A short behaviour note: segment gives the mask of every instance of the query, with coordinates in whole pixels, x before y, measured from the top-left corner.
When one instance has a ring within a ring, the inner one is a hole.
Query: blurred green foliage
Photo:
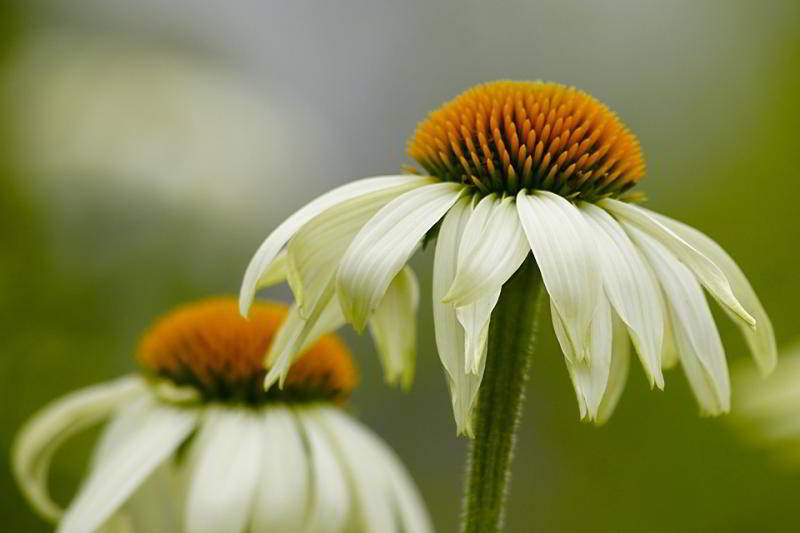
[[[222,228],[198,230],[197,215],[94,193],[75,183],[76,206],[49,202],[30,188],[31,178],[14,165],[12,125],[1,115],[0,126],[0,162],[0,454],[8,459],[12,437],[23,421],[46,402],[77,388],[133,370],[132,355],[138,333],[158,314],[187,299],[237,290],[243,266],[266,228],[233,238]],[[596,428],[578,423],[577,405],[549,324],[541,324],[540,357],[535,361],[516,455],[507,530],[549,532],[574,531],[612,532],[795,531],[800,472],[776,470],[767,453],[747,448],[722,420],[701,419],[680,370],[668,372],[666,392],[651,392],[641,371],[634,370],[617,412],[606,427]],[[641,189],[650,192],[649,206],[698,227],[719,241],[745,269],[771,315],[781,343],[800,336],[796,301],[800,300],[797,265],[800,260],[800,218],[795,201],[800,110],[800,31],[789,32],[758,65],[761,79],[758,97],[736,102],[733,114],[748,107],[740,121],[721,117],[723,144],[698,138],[657,145],[650,176]],[[460,489],[465,441],[455,437],[447,393],[434,346],[430,307],[424,295],[420,311],[419,360],[415,388],[408,394],[385,388],[369,341],[345,331],[361,362],[363,383],[352,402],[352,410],[392,444],[415,475],[440,531],[455,531],[460,507]],[[11,480],[7,459],[0,461],[0,510],[5,531],[45,531],[48,527],[29,511]],[[65,502],[81,476],[92,440],[91,433],[72,442],[57,459],[52,475],[55,495]],[[4,59],[13,54],[15,38],[26,27],[8,6],[0,18],[0,50]],[[718,312],[719,325],[731,359],[744,357],[746,350],[734,327]],[[430,294],[430,249],[413,260],[422,282],[422,295]],[[697,102],[678,111],[690,137],[692,122],[710,102]],[[660,105],[657,95],[643,95],[622,114],[637,123],[636,106]],[[728,86],[706,88],[707,94],[724,102],[730,96]],[[685,174],[678,187],[670,187],[669,171]],[[691,75],[675,70],[680,84],[694,84]],[[298,189],[296,204],[319,192]],[[752,38],[777,39],[766,27]],[[424,93],[425,80],[418,80],[413,91]],[[265,199],[276,209],[283,199]],[[0,110],[15,104],[3,99]],[[743,12],[755,8],[737,2]]]

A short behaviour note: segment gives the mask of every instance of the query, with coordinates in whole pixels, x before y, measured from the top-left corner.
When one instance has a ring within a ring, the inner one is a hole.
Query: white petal
[[[405,267],[395,276],[376,311],[370,320],[369,326],[383,365],[386,381],[391,384],[399,382],[407,389],[411,386],[414,374],[416,343],[416,316],[419,300],[419,289],[417,279],[410,267]]]
[[[470,199],[462,198],[454,205],[443,219],[437,238],[433,270],[432,297],[436,344],[440,359],[447,373],[458,434],[473,435],[472,416],[484,368],[480,367],[477,375],[467,374],[465,367],[465,336],[464,331],[457,318],[456,312],[452,305],[442,303],[442,299],[451,285],[455,275],[459,247],[463,231],[473,209]]]
[[[380,302],[390,282],[402,268],[422,238],[445,214],[457,200],[464,189],[461,184],[446,182],[421,187],[408,192],[393,200],[377,213],[361,230],[350,245],[341,261],[337,275],[337,291],[345,317],[357,331],[362,331],[367,321]]]
[[[734,295],[754,318],[756,323],[755,331],[749,327],[742,327],[741,322],[736,321],[743,333],[755,360],[763,374],[768,374],[774,369],[777,362],[777,346],[772,324],[762,304],[743,272],[727,252],[709,237],[697,230],[683,223],[654,212],[645,210],[650,215],[709,258],[715,265],[721,269],[729,282]]]
[[[390,533],[399,531],[399,525],[395,520],[392,495],[383,463],[376,455],[371,447],[366,446],[362,437],[354,428],[355,424],[347,423],[341,420],[338,411],[332,408],[320,408],[314,410],[313,415],[325,431],[344,467],[353,490],[355,515],[352,520],[355,531],[377,531]]]
[[[530,252],[530,246],[520,223],[513,197],[499,199],[492,195],[483,198],[476,207],[465,228],[459,251],[456,277],[444,301],[459,307],[496,293],[519,267]]]
[[[597,306],[590,328],[590,358],[580,360],[574,352],[572,345],[567,337],[566,328],[551,299],[551,316],[555,333],[565,355],[565,359],[571,379],[575,388],[581,414],[581,418],[587,418],[590,422],[596,419],[600,405],[606,391],[611,363],[612,341],[612,330],[611,311],[608,301],[603,297]]]
[[[605,291],[611,304],[627,326],[651,385],[655,385],[663,389],[664,384],[661,361],[664,319],[662,315],[663,304],[659,287],[652,273],[618,222],[602,209],[588,203],[582,203],[581,208],[595,236]]]
[[[172,461],[167,461],[157,468],[131,496],[125,504],[122,510],[116,513],[114,517],[125,516],[129,524],[127,531],[138,532],[185,531],[183,523],[183,504],[185,500],[178,496],[175,491],[178,478],[176,466]],[[109,528],[107,522],[105,528]]]
[[[264,271],[257,281],[255,291],[257,291],[285,281],[287,277],[288,259],[288,254],[286,250],[282,250]]]
[[[700,251],[656,219],[643,209],[634,205],[612,199],[605,199],[598,203],[618,218],[626,228],[630,226],[637,228],[656,240],[664,246],[679,259],[686,264],[711,294],[725,307],[751,327],[756,325],[755,320],[742,306],[734,294],[726,276],[720,268],[710,259]]]
[[[730,407],[730,385],[727,365],[720,337],[700,285],[690,270],[670,253],[662,244],[638,229],[630,228],[630,234],[636,244],[643,252],[659,278],[670,313],[672,326],[679,357],[690,384],[704,413],[716,415],[728,411]]]
[[[394,503],[396,516],[400,523],[400,530],[405,532],[424,533],[432,531],[432,526],[423,502],[406,470],[394,453],[380,438],[356,420],[337,409],[325,408],[321,419],[333,437],[341,439],[342,451],[348,455],[347,461],[352,468],[360,470],[357,475],[362,485],[361,490],[364,497],[369,499],[370,517],[367,523],[380,525],[385,515],[384,503],[379,502],[376,496]],[[364,527],[363,531],[393,531],[390,525],[374,528]],[[372,488],[379,494],[365,493]]]
[[[63,511],[50,497],[48,487],[48,475],[50,463],[56,450],[73,435],[101,421],[126,402],[145,392],[140,378],[131,376],[119,379],[110,383],[98,385],[79,390],[52,402],[35,414],[21,429],[12,446],[12,466],[15,477],[23,493],[34,508],[45,517],[51,520],[59,519]]]
[[[293,236],[288,245],[288,281],[302,316],[309,316],[323,294],[327,285],[334,275],[341,259],[356,234],[379,210],[392,200],[412,188],[408,183],[363,195],[331,207],[308,222]]]
[[[521,190],[517,197],[517,206],[521,222],[542,275],[543,282],[564,325],[568,341],[572,343],[577,359],[582,360],[588,358],[590,335],[589,327],[602,291],[602,284],[596,257],[596,247],[587,224],[580,212],[571,202],[556,194],[544,191],[530,195]]]
[[[261,471],[263,426],[261,420],[253,413],[241,408],[211,408],[195,442],[197,456],[191,478],[187,500],[185,521],[188,533],[243,532],[249,523],[250,513]]]
[[[299,354],[324,334],[334,330],[344,324],[338,300],[333,294],[333,285],[332,280],[327,285],[326,290],[308,318],[303,318],[295,304],[291,306],[286,318],[278,330],[265,358],[266,365],[269,369],[265,377],[264,387],[269,389],[277,380],[282,388],[291,365]]]
[[[613,338],[610,368],[606,390],[599,407],[596,420],[597,425],[604,424],[611,416],[623,392],[627,379],[630,363],[630,343],[625,324],[616,314],[612,312]]]
[[[275,229],[265,240],[256,252],[246,270],[240,292],[239,303],[241,314],[246,316],[254,296],[258,280],[273,261],[287,242],[303,225],[322,212],[344,201],[387,188],[407,184],[413,186],[420,186],[434,182],[432,178],[428,177],[409,175],[399,175],[368,178],[349,183],[332,190],[315,199],[294,213]]]
[[[109,451],[105,459],[97,464],[70,505],[58,527],[59,533],[92,531],[106,521],[160,464],[169,458],[194,429],[198,416],[195,410],[166,407],[151,398],[143,397],[138,423],[139,430],[113,450]]]
[[[351,512],[352,498],[345,473],[333,449],[333,445],[319,424],[309,412],[312,408],[298,408],[297,415],[305,434],[311,460],[312,481],[313,485],[311,506],[308,515],[308,520],[303,530],[304,533],[336,533],[342,531],[347,524]]]
[[[499,299],[501,290],[499,289],[467,305],[456,308],[456,314],[459,321],[464,330],[465,340],[465,367],[467,372],[476,375],[484,363],[483,359],[487,352],[488,334],[491,314]]]
[[[274,531],[301,531],[310,507],[311,477],[308,458],[298,424],[292,412],[288,409],[276,406],[263,410],[262,435],[261,445],[263,449],[262,466],[259,472],[261,477],[253,506],[252,531],[256,533]]]

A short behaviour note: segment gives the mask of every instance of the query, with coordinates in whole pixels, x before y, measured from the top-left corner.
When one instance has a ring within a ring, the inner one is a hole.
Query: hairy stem
[[[501,530],[503,522],[510,475],[510,467],[530,363],[533,353],[540,294],[543,293],[540,273],[534,259],[530,257],[503,287],[499,300],[491,316],[485,372],[480,388],[475,421],[475,438],[469,450],[462,533],[493,533]]]

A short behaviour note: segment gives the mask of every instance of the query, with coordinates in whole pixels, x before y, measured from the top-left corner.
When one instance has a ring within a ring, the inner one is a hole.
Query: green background
[[[355,178],[394,172],[405,163],[405,139],[426,113],[473,83],[499,78],[552,80],[580,87],[610,105],[639,136],[648,160],[648,176],[638,189],[648,193],[648,206],[699,228],[719,241],[742,266],[772,317],[780,345],[800,337],[797,316],[800,221],[795,194],[800,173],[800,3],[793,0],[766,2],[527,2],[351,3],[335,7],[203,2],[152,1],[123,3],[52,1],[0,5],[0,52],[4,70],[0,124],[0,455],[7,459],[13,433],[37,408],[66,392],[131,371],[136,338],[154,317],[182,301],[237,290],[244,267],[263,236],[296,207],[325,190]],[[107,186],[117,177],[40,176],[25,161],[44,156],[19,148],[27,100],[14,89],[13,65],[41,31],[64,29],[137,43],[219,65],[269,94],[288,95],[327,132],[304,157],[316,161],[316,176],[263,173],[267,187],[256,212],[212,214],[201,205],[186,209]],[[651,392],[637,364],[611,423],[601,429],[579,423],[574,396],[550,326],[542,325],[539,352],[533,366],[513,471],[507,530],[549,532],[796,531],[800,472],[778,468],[768,452],[748,448],[723,419],[702,419],[679,369],[668,372],[665,392]],[[384,387],[370,340],[343,331],[357,355],[363,381],[349,408],[395,447],[416,479],[440,531],[456,530],[466,441],[456,437],[443,374],[434,348],[429,294],[432,254],[430,249],[412,260],[422,283],[417,378],[409,394]],[[0,512],[4,531],[48,530],[19,497],[4,458],[0,463]],[[74,439],[58,456],[51,475],[57,497],[66,502],[82,471],[94,433]],[[748,356],[735,327],[715,308],[730,361]]]

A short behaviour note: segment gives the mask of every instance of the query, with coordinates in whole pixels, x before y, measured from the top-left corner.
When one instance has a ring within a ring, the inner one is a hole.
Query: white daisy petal
[[[678,350],[676,345],[674,331],[672,325],[672,321],[671,314],[662,295],[662,315],[664,319],[664,336],[661,355],[662,369],[670,369],[674,367],[678,364],[679,360]]]
[[[106,384],[97,385],[76,391],[49,404],[33,416],[21,429],[12,446],[12,464],[13,472],[23,493],[34,508],[45,517],[51,520],[57,520],[64,510],[50,498],[48,487],[48,476],[50,464],[56,450],[73,435],[101,421],[122,405],[144,392],[144,386],[140,378],[131,376],[122,378]]]
[[[299,408],[296,413],[304,431],[310,456],[313,488],[311,503],[306,524],[302,531],[306,533],[336,533],[344,530],[350,517],[352,503],[350,490],[345,473],[334,452],[333,445],[319,424],[310,413],[308,408]]]
[[[362,331],[367,321],[380,302],[390,282],[402,268],[426,233],[442,218],[463,192],[464,187],[459,183],[443,182],[418,188],[405,193],[389,203],[367,222],[353,240],[341,261],[337,275],[337,290],[345,317],[358,331]]]
[[[729,282],[734,295],[755,319],[756,325],[755,330],[736,321],[743,333],[755,360],[763,374],[768,374],[774,369],[777,363],[777,346],[772,324],[764,308],[745,275],[728,253],[710,238],[701,232],[683,223],[651,211],[645,210],[650,215],[709,258],[715,265],[721,269]],[[726,311],[730,312],[726,306]]]
[[[297,211],[276,228],[265,240],[256,252],[247,268],[240,291],[239,303],[241,315],[246,316],[255,294],[257,283],[259,279],[291,237],[305,224],[313,218],[328,209],[344,201],[388,188],[400,185],[422,186],[434,182],[433,178],[413,175],[399,175],[368,178],[349,183],[332,190],[315,199]]]
[[[492,194],[483,198],[477,205],[465,228],[459,251],[456,276],[445,298],[445,303],[451,303],[457,307],[463,306],[497,292],[502,286],[520,266],[530,252],[530,246],[520,223],[513,197],[499,199]]]
[[[718,265],[696,248],[640,207],[612,199],[603,199],[599,205],[616,216],[625,227],[634,227],[644,232],[659,242],[690,268],[704,286],[720,303],[752,328],[756,326],[755,320],[742,306],[734,294],[728,279]]]
[[[630,235],[654,269],[659,279],[670,312],[673,332],[680,360],[703,412],[714,415],[726,412],[730,409],[730,385],[727,365],[720,337],[700,285],[690,270],[670,253],[668,249],[655,239],[635,228],[629,228]]]
[[[378,211],[393,199],[416,186],[416,181],[412,183],[389,187],[341,203],[326,210],[305,224],[290,240],[288,246],[288,281],[302,316],[308,316],[321,298],[327,285],[334,275],[341,259],[356,234]]]
[[[184,531],[182,498],[178,496],[175,491],[178,477],[175,465],[168,461],[157,468],[142,484],[126,502],[121,511],[113,516],[125,516],[129,522],[127,531],[134,532],[157,532]],[[109,522],[104,526],[108,530]]]
[[[333,285],[332,281],[327,284],[325,293],[307,318],[302,317],[296,304],[291,306],[286,318],[278,330],[265,358],[265,364],[269,369],[265,377],[264,387],[268,388],[276,382],[282,387],[291,366],[298,354],[308,347],[322,335],[334,330],[344,324],[344,320],[338,300],[333,294]]]
[[[487,352],[488,333],[491,314],[499,299],[501,290],[498,289],[492,293],[482,297],[472,303],[456,308],[456,315],[464,331],[465,339],[465,367],[467,372],[477,375],[483,363],[483,359]]]
[[[393,501],[396,507],[395,512],[400,522],[400,530],[406,532],[427,533],[433,530],[429,516],[413,482],[400,461],[391,449],[386,446],[383,441],[364,426],[337,409],[325,408],[324,423],[330,430],[332,435],[347,436],[347,441],[354,445],[349,454],[353,467],[357,462],[368,463],[372,467],[364,470],[363,475],[369,470],[373,472],[372,482],[378,482],[383,497]],[[366,527],[363,531],[389,531],[388,526],[374,529]],[[354,453],[355,448],[360,451],[367,460],[360,459],[358,454]],[[365,479],[364,484],[369,486],[370,480]],[[382,515],[376,512],[373,516]]]
[[[592,233],[580,212],[571,202],[556,194],[544,191],[529,194],[520,190],[516,202],[520,220],[542,275],[544,284],[565,328],[567,340],[573,344],[577,360],[589,359],[590,324],[602,291],[602,284],[596,258],[595,243],[592,239]]]
[[[276,406],[264,410],[262,414],[262,433],[261,444],[263,448],[262,465],[259,472],[260,480],[253,506],[251,531],[257,532],[268,531],[301,531],[312,502],[309,497],[311,481],[311,472],[309,468],[309,461],[298,423],[290,410],[283,407]]]
[[[283,249],[275,258],[260,276],[256,284],[255,292],[285,281],[287,277],[288,257],[287,251]]]
[[[472,202],[467,198],[461,198],[450,210],[443,219],[437,238],[433,270],[432,293],[435,338],[440,359],[447,373],[455,419],[458,433],[473,436],[472,415],[483,372],[483,364],[479,367],[477,375],[467,374],[465,367],[465,333],[457,318],[456,311],[452,305],[442,303],[442,299],[451,285],[455,275],[459,247],[463,232],[473,208]],[[484,362],[486,357],[480,357]]]
[[[614,410],[622,394],[627,380],[630,363],[630,343],[625,323],[612,311],[613,336],[610,368],[606,390],[598,409],[596,424],[601,425],[607,422]]]
[[[579,360],[567,335],[565,326],[551,299],[551,317],[557,338],[565,355],[565,361],[577,395],[582,418],[586,418],[591,421],[596,420],[601,402],[605,394],[610,372],[612,353],[612,314],[608,301],[603,297],[597,306],[590,328],[590,359]]]
[[[198,413],[194,410],[165,407],[148,397],[141,397],[142,407],[138,414],[138,432],[130,434],[128,439],[108,453],[107,457],[94,468],[61,520],[57,529],[60,533],[93,531],[107,520],[158,466],[164,462],[190,434],[196,425]]]
[[[250,511],[261,472],[263,437],[262,421],[253,413],[241,408],[210,408],[194,446],[198,446],[187,499],[185,521],[188,533],[210,533],[223,531],[233,533],[245,531],[249,523]]]
[[[336,409],[323,407],[315,410],[313,414],[325,431],[329,440],[334,446],[346,470],[353,490],[355,515],[352,521],[354,528],[358,531],[377,531],[390,533],[399,531],[399,525],[395,519],[391,491],[386,478],[383,462],[376,457],[373,449],[365,445],[362,435],[357,433],[356,424],[349,421],[343,422],[347,415],[340,415]]]
[[[414,374],[416,343],[416,316],[419,300],[419,289],[417,279],[410,267],[404,267],[390,284],[381,302],[368,323],[383,365],[386,381],[392,385],[399,381],[406,390],[411,386]]]
[[[664,385],[661,361],[661,355],[663,340],[663,320],[662,312],[663,304],[659,288],[652,273],[618,222],[602,209],[588,203],[582,203],[580,207],[590,226],[598,243],[597,250],[606,293],[611,304],[627,326],[651,385],[655,385],[662,389]]]

